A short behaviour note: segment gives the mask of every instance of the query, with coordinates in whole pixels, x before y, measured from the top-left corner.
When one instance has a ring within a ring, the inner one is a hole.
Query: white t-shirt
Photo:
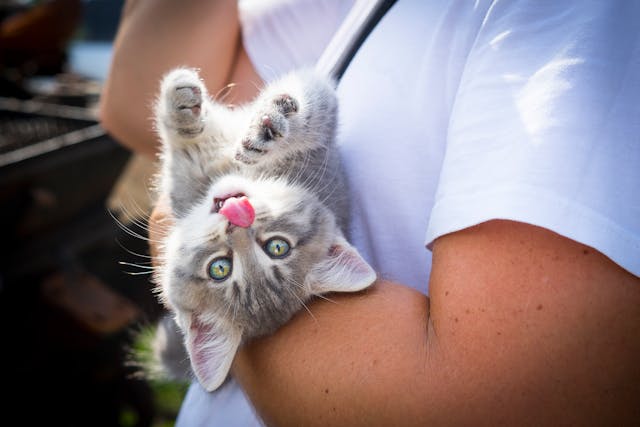
[[[337,29],[354,4],[355,0],[239,0],[238,7],[244,47],[254,67],[264,81],[272,80],[292,69],[304,66],[313,66],[321,55]]]
[[[542,226],[599,250],[631,273],[640,275],[640,26],[640,3],[624,1],[443,1],[415,2],[399,0],[363,45],[339,85],[342,129],[339,137],[354,196],[354,242],[377,269],[388,277],[426,291],[430,259],[423,246],[439,236],[493,219],[510,219]]]
[[[361,47],[338,87],[341,126],[338,137],[353,195],[353,243],[384,277],[410,285],[426,293],[431,261],[426,246],[439,236],[493,219],[509,219],[541,226],[596,249],[633,274],[640,275],[640,31],[640,2],[621,0],[507,1],[493,0],[398,0]],[[196,385],[185,401],[181,418],[207,420],[221,408]],[[341,44],[334,39],[330,48]]]

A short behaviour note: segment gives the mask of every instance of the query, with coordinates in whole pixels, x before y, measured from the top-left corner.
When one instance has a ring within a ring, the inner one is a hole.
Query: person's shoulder
[[[638,417],[637,404],[640,376],[636,365],[640,350],[640,337],[637,332],[640,321],[640,278],[627,272],[598,251],[542,228],[511,221],[491,221],[440,238],[435,242],[431,283],[431,319],[434,326],[433,344],[446,352],[445,358],[455,376],[465,378],[468,386],[482,396],[499,396],[500,406],[488,405],[478,410],[493,408],[487,416],[521,421],[524,410],[538,404],[544,410],[529,414],[538,423],[558,422],[570,424],[597,423],[614,420],[624,424]]]

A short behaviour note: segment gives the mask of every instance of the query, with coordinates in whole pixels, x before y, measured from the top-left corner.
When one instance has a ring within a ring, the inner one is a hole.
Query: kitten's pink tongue
[[[253,224],[255,217],[254,209],[246,196],[238,197],[232,197],[227,199],[222,207],[218,212],[223,215],[228,219],[230,223],[240,227],[247,228]]]

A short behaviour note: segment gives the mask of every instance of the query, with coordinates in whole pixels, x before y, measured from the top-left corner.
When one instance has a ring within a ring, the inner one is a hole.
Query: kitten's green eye
[[[230,274],[232,269],[232,263],[230,258],[225,257],[221,257],[215,259],[209,264],[208,271],[209,276],[214,280],[219,281],[225,280]]]
[[[290,251],[290,245],[285,239],[275,237],[267,241],[264,247],[265,252],[272,258],[282,258],[288,255]]]

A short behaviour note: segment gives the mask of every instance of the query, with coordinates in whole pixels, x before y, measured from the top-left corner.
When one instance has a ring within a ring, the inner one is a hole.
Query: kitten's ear
[[[361,290],[372,284],[376,279],[376,273],[359,254],[356,249],[352,246],[343,238],[339,236],[330,248],[326,257],[312,268],[306,280],[310,287],[315,293],[334,292],[352,292]]]
[[[216,324],[204,324],[193,314],[186,336],[186,347],[188,351],[194,373],[201,384],[208,391],[214,391],[225,381],[241,339],[241,331],[231,328],[223,328]]]

